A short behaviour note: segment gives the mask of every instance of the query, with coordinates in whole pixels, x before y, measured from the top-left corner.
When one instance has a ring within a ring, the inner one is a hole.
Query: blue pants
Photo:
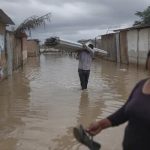
[[[80,80],[80,85],[81,83],[82,90],[87,89],[87,86],[90,73],[90,70],[86,70],[78,69],[79,76]]]

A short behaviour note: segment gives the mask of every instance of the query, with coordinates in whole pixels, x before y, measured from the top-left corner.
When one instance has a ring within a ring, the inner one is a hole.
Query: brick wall
[[[28,40],[27,43],[27,56],[30,57],[35,57],[39,55],[39,45],[37,41],[33,40]]]

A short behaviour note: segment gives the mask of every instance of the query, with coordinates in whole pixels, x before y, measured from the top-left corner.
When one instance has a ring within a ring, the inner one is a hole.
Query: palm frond
[[[42,25],[45,25],[46,21],[49,21],[50,22],[51,13],[49,13],[40,17],[36,16],[34,16],[30,17],[23,21],[17,28],[15,32],[17,34],[22,33],[20,32],[25,32],[26,30],[30,31],[30,30]]]

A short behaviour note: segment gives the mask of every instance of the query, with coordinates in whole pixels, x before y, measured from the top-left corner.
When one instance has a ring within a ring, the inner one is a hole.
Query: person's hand
[[[93,136],[94,136],[99,133],[101,132],[102,128],[99,123],[100,122],[95,122],[93,123],[89,126],[90,127],[86,129],[86,132]]]
[[[86,47],[85,43],[82,44],[84,49],[86,49],[87,45]]]
[[[102,120],[92,123],[86,130],[86,132],[93,136],[94,136],[101,132],[102,130],[111,126],[111,122],[107,119],[102,119]]]

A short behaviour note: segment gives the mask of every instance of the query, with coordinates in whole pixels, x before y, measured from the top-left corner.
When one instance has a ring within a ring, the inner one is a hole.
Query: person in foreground
[[[79,59],[78,72],[80,80],[80,82],[82,90],[87,89],[88,81],[90,73],[90,69],[92,61],[94,55],[94,51],[93,48],[94,48],[92,44],[86,43],[88,44],[83,44],[83,50],[82,50],[78,52],[78,56],[77,58]]]
[[[127,102],[118,110],[117,111],[106,118],[91,124],[86,130],[87,133],[94,136],[101,132],[103,130],[109,127],[112,127],[120,125],[126,122],[128,122],[128,123],[125,129],[123,143],[123,150],[150,150],[150,78],[146,79],[144,79],[138,82],[132,91],[129,97]]]

